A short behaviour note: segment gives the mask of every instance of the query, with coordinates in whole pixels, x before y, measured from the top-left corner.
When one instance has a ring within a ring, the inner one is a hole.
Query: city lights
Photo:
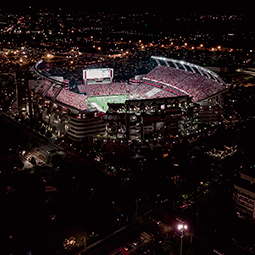
[[[188,226],[187,228],[187,225],[183,224],[179,224],[178,226],[178,230],[185,231],[183,230],[187,230]]]
[[[180,239],[181,239],[180,246],[180,255],[182,255],[183,245],[184,231],[188,229],[186,228],[188,228],[186,224],[178,224],[178,230],[182,231],[181,232]]]
[[[255,219],[254,158],[253,142],[255,123],[255,74],[254,17],[243,14],[219,14],[224,7],[215,5],[215,14],[198,14],[197,7],[208,9],[208,5],[197,6],[190,2],[191,7],[186,14],[187,4],[181,4],[181,8],[172,8],[175,15],[168,15],[167,6],[161,3],[149,3],[142,9],[131,3],[115,6],[105,2],[104,6],[95,2],[87,3],[45,7],[13,5],[8,11],[2,4],[0,11],[0,116],[1,124],[0,161],[1,201],[4,224],[2,224],[3,240],[9,240],[0,245],[4,254],[15,254],[19,250],[26,254],[83,254],[92,248],[100,254],[192,254],[196,252],[203,254],[224,254],[232,250],[239,254],[245,251],[255,253],[255,233],[251,230]],[[216,241],[224,232],[224,245]],[[105,242],[109,237],[117,242]],[[201,245],[201,236],[206,245]],[[49,233],[51,224],[54,231]]]

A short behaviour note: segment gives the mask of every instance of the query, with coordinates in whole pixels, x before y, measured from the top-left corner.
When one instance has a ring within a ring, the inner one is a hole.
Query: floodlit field
[[[128,96],[124,95],[114,95],[112,96],[93,96],[89,98],[88,97],[88,101],[89,105],[93,106],[93,103],[95,103],[99,106],[105,111],[109,110],[108,109],[108,107],[107,103],[124,103],[128,98]]]

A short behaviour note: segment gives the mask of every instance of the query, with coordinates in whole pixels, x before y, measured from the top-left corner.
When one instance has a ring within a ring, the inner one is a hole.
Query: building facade
[[[240,177],[234,184],[233,200],[238,212],[245,215],[254,220],[255,218],[255,179],[254,170],[250,169],[240,174]]]
[[[107,135],[119,138],[125,137],[129,139],[138,141],[150,138],[154,133],[161,132],[170,135],[187,134],[191,133],[194,126],[194,122],[193,118],[195,105],[190,99],[187,95],[186,97],[177,97],[141,100],[128,100],[123,104],[109,104],[109,108],[105,115],[105,119],[107,123]]]

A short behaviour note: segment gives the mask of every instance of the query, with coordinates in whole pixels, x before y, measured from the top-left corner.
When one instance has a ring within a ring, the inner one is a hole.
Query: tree
[[[63,164],[62,157],[60,155],[56,154],[54,155],[52,155],[51,160],[51,161],[53,168],[56,168],[61,166],[62,164],[63,166],[62,162]]]
[[[162,242],[161,245],[162,253],[165,254],[170,254],[170,251],[172,251],[174,247],[172,240],[169,239],[165,237]]]
[[[27,150],[30,150],[32,147],[33,146],[31,142],[29,140],[26,144],[26,146],[25,146]]]
[[[24,121],[25,124],[28,125],[30,121],[30,119],[29,118],[25,118]]]
[[[31,164],[35,165],[36,163],[36,161],[34,157],[32,157],[30,161]]]
[[[40,133],[43,134],[45,134],[46,128],[45,130],[45,126],[42,126],[40,129]]]
[[[40,130],[40,126],[37,124],[35,127],[35,131],[39,132]]]
[[[52,136],[52,134],[50,130],[47,130],[46,135],[44,135],[48,138],[51,138]]]
[[[191,246],[186,252],[187,255],[193,255],[197,254],[197,252],[194,246]]]
[[[21,169],[25,166],[24,165],[22,161],[23,160],[19,160],[17,164],[17,167]]]
[[[49,164],[51,162],[52,156],[50,155],[47,157],[46,164]]]

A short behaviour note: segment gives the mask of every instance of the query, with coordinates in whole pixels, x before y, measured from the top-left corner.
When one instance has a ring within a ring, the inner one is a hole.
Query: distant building
[[[242,68],[239,68],[235,71],[239,72],[254,76],[255,76],[255,68],[248,67],[246,68],[240,67]]]
[[[193,114],[196,109],[195,105],[191,101],[190,97],[186,96],[181,97],[159,98],[152,99],[134,100],[128,100],[123,104],[109,104],[109,108],[105,116],[107,123],[107,135],[118,138],[128,137],[126,138],[137,141],[150,138],[155,132],[161,132],[164,134],[178,135],[182,131],[185,133],[192,132]]]
[[[254,169],[250,169],[241,173],[241,175],[239,179],[235,181],[234,186],[233,198],[236,206],[237,210],[240,214],[244,214],[253,219],[255,219],[255,174]]]
[[[30,71],[18,71],[16,72],[17,88],[17,94],[18,108],[19,114],[24,116],[24,117],[28,116],[32,116],[31,107],[31,100],[29,87],[28,80],[31,76],[29,72]]]

